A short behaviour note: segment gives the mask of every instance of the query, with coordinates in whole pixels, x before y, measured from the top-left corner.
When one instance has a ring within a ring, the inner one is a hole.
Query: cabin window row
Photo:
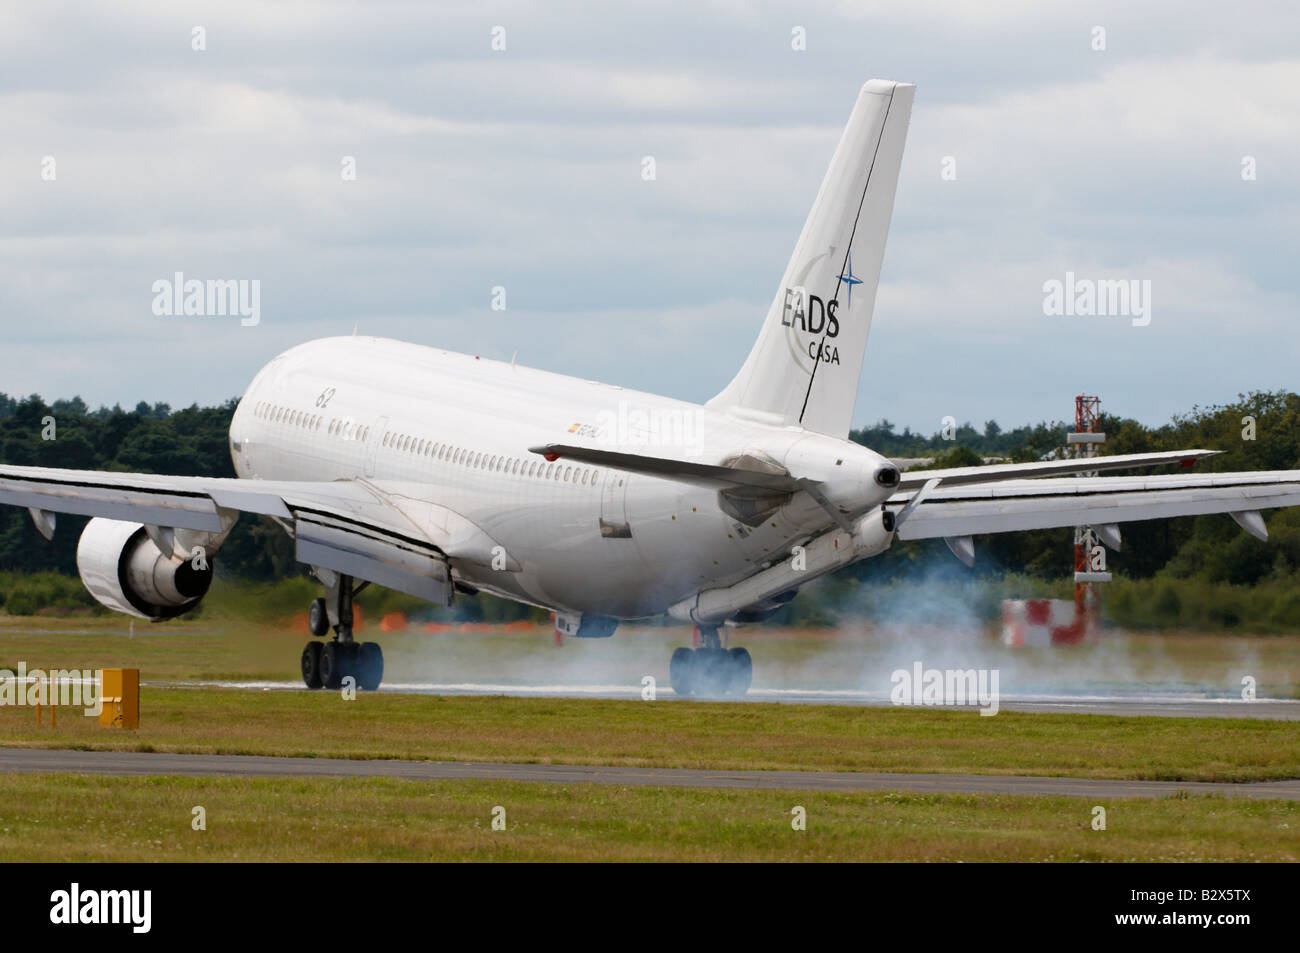
[[[276,423],[281,423],[310,430],[318,430],[322,419],[320,415],[294,410],[284,406],[271,404],[267,402],[260,402],[255,409],[255,416]]]
[[[265,402],[259,402],[255,408],[255,416],[273,423],[282,423],[318,432],[326,418],[322,415],[312,414]],[[368,438],[369,426],[360,426],[345,418],[334,418],[329,421],[328,434],[363,442]]]
[[[493,455],[389,431],[383,438],[383,445],[398,452],[405,452],[456,465],[463,465],[473,469],[481,469],[529,478],[550,479],[581,485],[597,485],[600,475],[598,470],[536,460],[527,460],[499,455]]]

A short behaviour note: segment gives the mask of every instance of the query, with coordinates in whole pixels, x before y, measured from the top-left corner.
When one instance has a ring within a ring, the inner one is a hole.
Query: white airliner
[[[313,340],[277,356],[256,375],[234,414],[229,437],[237,480],[0,466],[0,503],[25,506],[47,539],[60,512],[91,516],[76,552],[81,577],[95,598],[112,609],[151,621],[174,617],[198,605],[212,578],[212,558],[240,512],[271,516],[295,539],[297,559],[312,567],[327,593],[310,606],[312,641],[301,654],[306,685],[336,687],[349,674],[364,688],[377,688],[384,668],[379,645],[352,640],[352,596],[370,582],[450,606],[457,592],[480,591],[553,610],[559,631],[578,637],[609,637],[620,621],[666,615],[700,627],[702,646],[677,649],[669,664],[677,694],[743,694],[750,684],[753,663],[744,648],[723,646],[730,624],[762,620],[818,576],[888,549],[894,539],[941,538],[969,564],[976,534],[1091,524],[1111,547],[1125,521],[1227,511],[1254,535],[1266,536],[1260,509],[1300,504],[1300,471],[1122,477],[1033,478],[1193,461],[1210,453],[1197,450],[902,473],[890,460],[848,439],[914,91],[910,84],[874,80],[863,86],[759,334],[736,378],[705,406],[413,344],[360,336]]]

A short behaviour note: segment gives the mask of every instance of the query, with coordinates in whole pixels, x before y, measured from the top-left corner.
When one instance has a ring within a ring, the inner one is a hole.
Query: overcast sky
[[[861,83],[875,76],[918,84],[855,423],[887,419],[930,433],[946,414],[981,425],[1067,418],[1081,389],[1102,395],[1104,409],[1150,423],[1254,389],[1297,388],[1300,125],[1300,11],[1294,3],[1127,2],[687,3],[267,3],[29,3],[0,5],[0,391],[103,402],[213,403],[239,394],[266,360],[303,339],[360,330],[560,371],[702,402],[724,387],[748,353]],[[238,317],[156,316],[152,283],[173,276],[260,280],[261,324],[243,328]],[[1151,318],[1045,316],[1043,283],[1066,275],[1151,281]],[[491,310],[493,287],[506,288],[506,311]],[[645,155],[655,157],[656,180],[642,180]],[[343,156],[355,157],[356,180],[342,177]],[[806,51],[792,50],[793,28],[806,31]],[[505,51],[491,49],[495,26],[504,27]],[[942,178],[944,156],[955,160],[956,180]]]

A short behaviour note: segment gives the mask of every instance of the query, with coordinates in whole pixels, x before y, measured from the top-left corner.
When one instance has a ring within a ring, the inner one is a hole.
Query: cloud
[[[418,4],[117,5],[111,11],[52,3],[0,12],[0,115],[7,141],[0,163],[0,389],[109,402],[214,400],[240,393],[263,360],[307,337],[362,330],[507,358],[539,367],[702,401],[734,375],[750,347],[860,83],[874,73],[919,83],[856,421],[886,418],[926,430],[945,414],[1011,424],[1065,414],[1075,388],[1100,390],[1112,410],[1150,422],[1257,387],[1293,386],[1297,183],[1287,172],[1300,160],[1300,58],[1284,39],[1300,14],[1280,2],[1230,17],[1212,3],[1185,3],[1176,17],[1122,3],[924,4],[660,4],[601,12],[579,4],[504,3],[449,11]],[[1156,309],[1149,329],[1044,318],[1042,282],[1065,272],[1152,280]],[[150,284],[178,271],[200,278],[260,278],[263,288],[262,326],[155,317]],[[508,288],[508,312],[487,310],[493,287]],[[491,26],[506,26],[508,51],[490,50]],[[790,49],[792,26],[806,27],[808,51]],[[1107,51],[1090,49],[1092,26],[1107,28]],[[194,25],[207,28],[207,51],[190,49]],[[41,179],[42,157],[56,157],[57,180]],[[938,175],[945,155],[956,158],[956,182]],[[1255,158],[1258,180],[1242,181],[1244,155]],[[642,180],[643,156],[655,157],[656,180]],[[340,176],[344,156],[356,160],[356,181]]]

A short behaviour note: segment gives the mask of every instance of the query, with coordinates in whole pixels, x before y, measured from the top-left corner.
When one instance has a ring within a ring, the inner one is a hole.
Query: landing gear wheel
[[[695,694],[707,697],[719,697],[725,695],[730,681],[729,656],[725,650],[718,648],[701,648],[695,651],[693,679]]]
[[[747,650],[739,647],[728,650],[717,647],[704,647],[697,649],[681,647],[674,651],[670,661],[669,676],[674,693],[683,697],[693,696],[701,697],[744,696],[752,684],[752,659]]]
[[[348,664],[350,652],[347,644],[332,640],[321,647],[320,658],[320,675],[323,688],[335,690],[341,687],[343,678],[350,673]]]
[[[306,687],[310,689],[318,689],[322,686],[321,669],[322,644],[318,642],[308,642],[304,648],[301,659],[301,672]]]
[[[673,653],[670,662],[669,671],[671,687],[676,695],[684,697],[691,695],[693,691],[692,677],[694,654],[692,649],[684,647],[678,647]]]
[[[359,687],[367,691],[377,691],[382,680],[384,664],[382,650],[378,643],[370,642],[360,643],[357,661],[357,679]]]
[[[327,611],[326,603],[324,598],[316,598],[310,603],[308,616],[309,628],[311,634],[318,637],[325,636],[329,631],[330,624]]]
[[[747,650],[741,647],[730,648],[727,655],[728,683],[727,694],[735,696],[742,696],[746,694],[752,682],[752,659]]]

